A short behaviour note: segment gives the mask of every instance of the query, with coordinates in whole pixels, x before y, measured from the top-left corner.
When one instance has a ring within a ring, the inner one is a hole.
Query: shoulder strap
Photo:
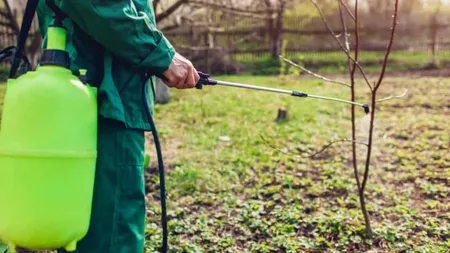
[[[20,60],[22,59],[22,54],[24,50],[27,39],[34,17],[39,1],[40,0],[28,0],[27,3],[26,9],[24,14],[23,19],[21,30],[18,39],[17,49],[16,50],[12,57],[12,65],[9,77],[14,78],[15,77],[20,64]]]

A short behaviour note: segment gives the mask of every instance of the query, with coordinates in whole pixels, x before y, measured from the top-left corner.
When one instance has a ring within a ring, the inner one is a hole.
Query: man
[[[193,88],[199,79],[197,72],[191,63],[176,52],[169,42],[156,27],[154,14],[151,0],[55,0],[55,2],[68,17],[63,24],[67,28],[68,40],[67,48],[71,58],[71,69],[76,72],[80,69],[87,69],[87,82],[98,87],[99,111],[98,144],[98,155],[91,224],[87,235],[78,245],[76,253],[143,253],[146,210],[145,209],[144,174],[143,168],[144,158],[145,131],[151,131],[143,106],[141,87],[148,82],[155,86],[155,76],[165,76],[169,87],[181,89]],[[53,14],[44,1],[40,0],[37,12],[41,31],[45,39],[48,26],[52,24]],[[149,105],[154,105],[154,96],[150,97]]]

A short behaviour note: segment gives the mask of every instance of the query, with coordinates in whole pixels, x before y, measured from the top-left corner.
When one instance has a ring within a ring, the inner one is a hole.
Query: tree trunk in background
[[[431,47],[433,59],[433,64],[435,65],[439,63],[436,60],[436,51],[438,32],[439,27],[438,20],[439,15],[442,4],[442,2],[441,0],[437,0],[437,4],[436,9],[433,16],[432,15],[431,26],[431,38],[432,42],[431,43]]]
[[[270,48],[271,56],[274,58],[279,56],[274,56],[273,47],[273,43],[275,35],[274,30],[274,20],[273,16],[272,3],[269,1],[271,0],[265,0],[265,3],[267,10],[267,33],[269,37],[270,44]]]
[[[156,87],[156,101],[154,101],[158,104],[166,104],[168,103],[170,99],[169,88],[164,83],[161,79],[157,78]]]
[[[278,0],[277,8],[276,12],[273,10],[275,6],[268,0],[266,0],[265,3],[268,10],[267,13],[268,17],[267,18],[267,30],[269,35],[270,43],[270,50],[272,58],[278,58],[281,53],[282,45],[283,18],[284,14],[285,4],[285,0]],[[274,15],[272,15],[275,14],[275,18]]]
[[[273,58],[277,58],[280,56],[282,48],[283,34],[283,21],[285,5],[285,1],[283,0],[279,0],[278,11],[277,11],[275,28],[274,39],[273,37],[272,48],[271,53]]]

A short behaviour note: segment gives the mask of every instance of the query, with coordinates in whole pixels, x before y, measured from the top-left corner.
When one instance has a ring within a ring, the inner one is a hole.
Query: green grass
[[[425,78],[420,79],[388,79],[380,92],[380,97],[401,94],[404,86],[410,91],[405,98],[380,104],[378,110],[373,164],[367,191],[367,200],[376,236],[371,240],[365,240],[364,227],[350,161],[350,146],[344,143],[336,145],[312,159],[297,157],[319,149],[330,141],[350,137],[349,106],[326,101],[296,98],[282,95],[222,87],[207,87],[203,90],[173,91],[170,104],[156,106],[156,118],[162,141],[167,170],[170,241],[172,252],[359,252],[371,249],[375,252],[450,252],[450,210],[449,197],[450,159],[449,155],[450,131],[449,121],[450,109],[450,79]],[[313,80],[301,80],[291,77],[226,76],[217,78],[279,88],[300,90],[314,94],[348,98],[350,93],[346,87]],[[146,249],[154,253],[161,243],[159,195],[159,181],[151,135],[148,135],[148,153],[152,159],[146,174],[148,205],[148,223],[146,231]],[[358,110],[358,136],[363,141],[368,126],[362,111]],[[290,117],[286,121],[276,122],[277,109],[282,107],[287,108]],[[367,93],[357,95],[359,101],[367,102]],[[274,149],[271,145],[295,155],[286,155]],[[5,86],[0,85],[0,98]],[[362,82],[360,88],[366,90]]]
[[[450,114],[450,98],[449,80],[427,79],[390,79],[383,87],[380,97],[402,93],[403,86],[409,89],[409,95],[403,99],[380,104],[379,109],[373,165],[367,193],[370,214],[376,235],[373,240],[365,240],[363,223],[350,161],[350,148],[348,144],[338,144],[312,160],[285,155],[271,147],[261,137],[280,149],[295,154],[317,150],[330,141],[350,137],[349,107],[325,101],[293,98],[289,96],[219,87],[207,87],[202,91],[173,91],[171,104],[156,107],[157,123],[160,128],[168,171],[170,241],[173,252],[308,252],[341,252],[373,249],[382,252],[448,252],[450,248],[449,230],[450,216],[449,193],[450,161],[449,156],[450,127],[445,122]],[[317,94],[349,98],[347,88],[315,81],[268,77],[230,76],[223,79],[290,89],[297,89]],[[149,152],[153,161],[147,180],[149,191],[149,223],[147,231],[147,247],[151,253],[160,244],[158,181],[153,146],[149,145]],[[288,108],[289,120],[278,123],[274,121],[279,107]],[[358,111],[358,129],[362,139],[367,128],[362,111]],[[359,100],[366,101],[368,94],[361,94]],[[231,141],[220,141],[223,136],[229,137]]]
[[[290,58],[307,59],[314,61],[321,62],[319,61],[328,62],[345,62],[347,58],[345,54],[340,51],[334,52],[305,52],[287,53],[286,56]],[[390,59],[395,61],[406,62],[420,62],[431,58],[432,56],[431,52],[426,51],[422,52],[395,51],[394,51],[390,54]],[[374,61],[378,61],[383,60],[385,52],[370,52],[362,51],[360,54],[359,59],[361,62]],[[441,60],[450,60],[450,54],[447,52],[438,52],[436,55],[436,59]],[[251,55],[248,54],[240,54],[235,56],[236,61],[243,61]],[[263,57],[268,57],[271,55],[269,53],[261,55]]]
[[[334,52],[308,52],[286,53],[282,55],[311,70],[324,74],[347,73],[347,56],[339,51]],[[446,52],[438,52],[435,57],[435,64],[433,64],[433,57],[431,52],[417,52],[395,51],[391,53],[389,60],[389,71],[400,71],[431,68],[442,68],[450,65],[450,54]],[[272,71],[280,71],[270,58],[269,52],[253,59],[250,54],[239,54],[234,56],[235,61],[242,64],[244,73],[259,74],[266,74],[262,71],[267,71],[268,65],[273,67]],[[379,72],[381,64],[384,59],[384,52],[366,52],[362,51],[358,60],[367,73]]]

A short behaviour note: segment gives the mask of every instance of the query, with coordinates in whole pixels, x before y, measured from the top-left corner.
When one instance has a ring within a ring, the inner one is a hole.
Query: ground
[[[367,192],[367,200],[375,235],[372,240],[365,239],[364,227],[350,160],[350,146],[346,143],[340,143],[313,158],[304,158],[333,140],[349,138],[350,108],[346,105],[325,101],[291,97],[277,94],[220,87],[207,87],[203,90],[173,91],[170,104],[156,106],[156,119],[163,145],[167,172],[170,245],[172,252],[351,252],[359,251],[380,252],[450,252],[450,202],[450,154],[450,98],[450,78],[388,77],[381,89],[379,98],[402,94],[405,87],[409,92],[404,98],[381,103],[378,108],[374,157]],[[220,79],[304,91],[313,94],[349,98],[349,91],[346,87],[298,77],[271,77],[227,76]],[[152,160],[146,172],[148,205],[147,252],[155,252],[161,241],[159,196],[159,184],[152,138],[148,135],[148,153]],[[358,139],[365,142],[368,121],[361,109],[358,113]],[[275,122],[277,110],[282,107],[287,108],[289,115],[288,121]],[[359,101],[366,102],[368,98],[365,84],[359,81]],[[359,159],[363,159],[365,148],[362,144]]]
[[[168,198],[171,236],[170,243],[174,252],[334,252],[371,250],[375,252],[450,252],[449,222],[450,164],[449,146],[450,140],[450,78],[400,78],[396,75],[387,79],[380,92],[380,98],[403,93],[405,87],[409,94],[402,99],[389,101],[379,105],[377,114],[375,151],[367,195],[372,222],[376,235],[372,240],[365,240],[364,225],[359,206],[355,181],[350,163],[350,145],[342,143],[311,159],[297,157],[319,149],[330,141],[349,137],[349,106],[319,100],[297,99],[289,96],[219,87],[208,87],[201,91],[172,91],[173,98],[170,104],[157,106],[156,115],[162,138],[168,171]],[[228,76],[221,79],[306,91],[310,93],[348,98],[350,93],[346,87],[319,81],[291,78]],[[160,244],[158,180],[152,142],[149,134],[149,153],[153,161],[147,173],[149,209],[148,213],[147,246],[150,253]],[[361,109],[358,113],[359,140],[364,141],[368,123]],[[279,107],[288,108],[289,120],[282,122],[274,122]],[[367,101],[367,87],[361,82],[359,101]],[[362,145],[361,154],[366,150]]]

